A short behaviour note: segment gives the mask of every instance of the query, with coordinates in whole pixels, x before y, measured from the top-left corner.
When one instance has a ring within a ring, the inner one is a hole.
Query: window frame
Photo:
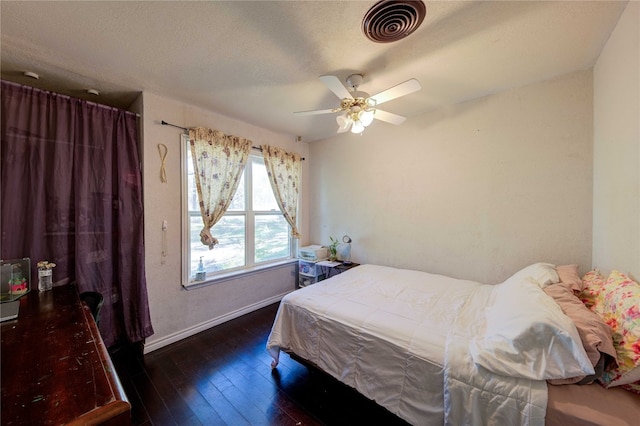
[[[228,210],[224,215],[235,216],[243,216],[245,220],[245,265],[216,272],[208,272],[205,281],[196,281],[191,274],[191,255],[190,218],[195,215],[199,217],[201,213],[189,210],[189,184],[187,159],[188,161],[189,138],[187,134],[181,134],[181,217],[182,233],[181,242],[182,264],[182,286],[186,289],[190,289],[205,286],[256,273],[266,270],[297,262],[295,255],[295,241],[290,234],[290,227],[287,223],[289,231],[288,239],[289,255],[285,258],[260,262],[255,262],[255,217],[262,215],[274,215],[273,211],[253,211],[252,206],[253,187],[252,174],[253,167],[245,167],[245,210],[241,211]],[[251,152],[247,161],[249,163],[258,158],[264,160],[260,153]],[[279,214],[283,216],[282,210],[278,209]]]

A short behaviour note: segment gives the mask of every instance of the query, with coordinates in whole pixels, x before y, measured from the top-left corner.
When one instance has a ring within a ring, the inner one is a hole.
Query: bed
[[[267,350],[273,359],[272,367],[277,368],[281,351],[286,352],[325,372],[414,425],[507,424],[513,425],[576,424],[636,424],[640,416],[640,396],[622,389],[605,389],[597,383],[586,385],[548,385],[548,382],[588,378],[596,374],[595,366],[582,343],[578,330],[543,288],[558,279],[552,264],[536,264],[519,271],[501,285],[491,285],[423,272],[373,265],[361,265],[321,282],[293,292],[283,298],[267,342]],[[596,413],[586,410],[594,397],[601,406]]]

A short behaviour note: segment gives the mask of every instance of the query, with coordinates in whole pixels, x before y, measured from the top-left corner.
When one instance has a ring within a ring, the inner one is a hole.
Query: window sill
[[[264,265],[259,265],[241,270],[220,274],[210,277],[203,281],[190,281],[186,284],[181,285],[187,290],[192,290],[236,279],[245,277],[267,271],[273,269],[284,267],[292,264],[296,264],[298,260],[297,258],[292,258]]]

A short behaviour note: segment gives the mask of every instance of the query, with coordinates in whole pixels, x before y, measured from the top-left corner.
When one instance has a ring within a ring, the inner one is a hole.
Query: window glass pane
[[[214,227],[210,233],[220,241],[213,250],[201,244],[199,234],[203,228],[196,188],[194,171],[190,148],[187,143],[186,152],[186,199],[187,209],[185,217],[188,224],[188,233],[185,237],[188,253],[188,262],[186,266],[187,280],[193,283],[201,258],[209,279],[215,278],[215,274],[221,272],[240,272],[257,264],[265,265],[289,258],[291,254],[290,228],[278,206],[271,188],[263,158],[255,155],[250,156],[230,207],[224,216]]]
[[[257,215],[255,219],[255,263],[282,258],[288,257],[290,253],[289,240],[290,228],[284,217],[280,214],[276,215]]]
[[[244,181],[245,177],[245,173],[243,172],[241,179],[235,194],[229,207],[227,211],[243,211],[245,208],[245,183]]]
[[[252,172],[253,176],[253,211],[281,211],[276,201],[268,176],[264,160],[258,159],[254,159]]]
[[[203,227],[203,223],[200,215],[191,216],[190,228],[191,258],[190,271],[190,276],[194,276],[197,270],[200,258],[202,256],[204,265],[206,272],[212,272],[245,266],[245,219],[244,215],[225,216],[212,228],[211,233],[219,242],[212,251],[209,248],[201,243],[199,234]]]
[[[198,199],[196,185],[194,170],[190,147],[187,144],[187,159],[188,205],[188,210],[193,211],[200,212],[199,202]],[[243,211],[245,204],[245,196],[244,171],[236,192],[228,210],[229,211]]]
[[[195,180],[193,164],[191,154],[191,149],[187,143],[187,182],[188,186],[187,190],[188,204],[188,210],[200,212],[196,187]]]

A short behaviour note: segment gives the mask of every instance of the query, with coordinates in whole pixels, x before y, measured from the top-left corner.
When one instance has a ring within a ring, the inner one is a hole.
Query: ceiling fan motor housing
[[[348,76],[346,80],[347,83],[352,92],[355,92],[363,80],[363,76],[360,74],[353,74],[349,76]]]

